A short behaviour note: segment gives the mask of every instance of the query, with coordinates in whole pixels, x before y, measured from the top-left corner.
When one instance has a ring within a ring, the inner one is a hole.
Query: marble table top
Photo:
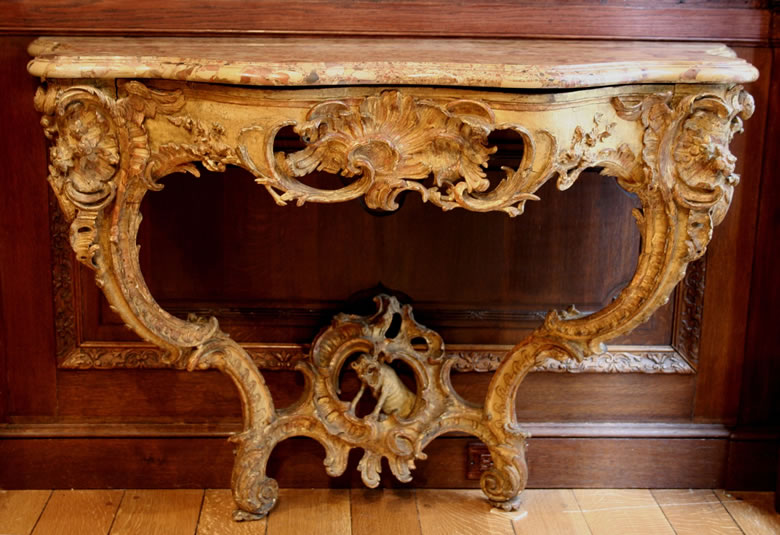
[[[724,45],[715,43],[568,41],[500,39],[326,37],[277,36],[241,38],[40,37],[28,47],[33,58],[27,67],[31,74],[45,78],[149,78],[199,82],[261,86],[396,85],[434,85],[523,89],[564,89],[630,84],[682,83],[713,84],[752,82],[758,77],[758,71]]]

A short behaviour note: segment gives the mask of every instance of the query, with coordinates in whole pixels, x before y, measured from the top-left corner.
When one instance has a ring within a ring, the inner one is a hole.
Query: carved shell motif
[[[287,155],[277,152],[277,163],[282,171],[291,176],[301,177],[317,170],[349,177],[364,176],[372,183],[364,195],[367,206],[374,209],[394,210],[398,207],[395,199],[402,190],[417,190],[427,199],[427,189],[419,183],[409,180],[422,180],[432,175],[437,187],[451,185],[462,177],[469,192],[484,192],[490,185],[483,168],[496,148],[487,146],[487,137],[494,125],[494,115],[488,107],[478,102],[467,100],[453,101],[444,106],[395,91],[386,91],[361,100],[357,106],[341,101],[328,101],[313,107],[307,115],[307,120],[294,129],[308,145],[303,150]]]

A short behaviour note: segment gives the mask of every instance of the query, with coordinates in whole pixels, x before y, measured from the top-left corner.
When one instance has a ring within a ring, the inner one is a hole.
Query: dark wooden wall
[[[729,215],[716,232],[707,256],[699,338],[694,374],[533,373],[524,384],[517,401],[519,415],[534,435],[529,453],[532,486],[767,487],[775,480],[780,374],[776,304],[780,295],[778,280],[780,92],[778,52],[778,16],[764,1],[631,1],[561,0],[556,2],[420,1],[200,2],[82,2],[31,0],[7,4],[0,25],[0,106],[4,127],[0,135],[0,388],[0,487],[52,487],[227,486],[232,458],[226,435],[237,428],[240,406],[232,385],[217,373],[150,369],[75,370],[61,367],[63,343],[133,348],[136,339],[111,313],[86,270],[74,266],[62,245],[45,178],[47,149],[31,99],[38,82],[26,74],[26,46],[37,34],[200,35],[271,32],[673,40],[715,40],[728,43],[761,71],[761,78],[749,88],[756,100],[756,113],[732,144],[742,178]],[[543,311],[573,303],[584,309],[601,307],[628,281],[636,258],[639,240],[629,214],[633,201],[608,180],[593,173],[563,194],[548,186],[520,219],[458,211],[443,213],[410,195],[398,213],[378,218],[357,204],[280,208],[240,170],[194,178],[176,175],[166,179],[166,188],[147,199],[141,238],[143,267],[153,291],[167,308],[182,313],[190,309],[214,311],[231,334],[243,342],[307,342],[337,309],[364,306],[365,297],[380,285],[399,292],[414,304],[418,318],[455,344],[511,344],[531,329]],[[331,481],[321,468],[322,450],[316,444],[303,440],[274,452],[273,469],[283,485],[350,485],[356,482],[353,472]],[[477,481],[465,479],[468,437],[435,440],[413,483],[425,486],[473,486]],[[682,295],[621,343],[659,347],[678,343]],[[268,372],[269,385],[281,405],[291,402],[301,383],[292,371]],[[489,373],[459,373],[455,387],[475,401],[486,391]],[[507,162],[517,155],[516,139],[496,139]],[[62,340],[75,331],[77,340]]]

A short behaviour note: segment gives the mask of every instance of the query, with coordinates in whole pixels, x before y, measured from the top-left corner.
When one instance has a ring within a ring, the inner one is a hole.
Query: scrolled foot
[[[252,521],[259,520],[267,516],[268,512],[260,513],[253,513],[245,511],[241,509],[236,509],[233,513],[232,517],[235,522],[239,522]]]
[[[493,462],[493,466],[482,474],[480,484],[482,490],[492,505],[507,511],[515,510],[519,507],[521,500],[519,494],[524,490],[527,479],[527,468],[525,460],[525,438],[520,438],[512,445],[505,445],[489,447]]]
[[[521,496],[519,495],[509,500],[503,501],[497,501],[489,500],[489,502],[493,507],[501,509],[508,512],[518,510],[522,502]]]
[[[233,512],[233,519],[236,521],[250,521],[260,519],[267,515],[277,502],[279,491],[278,484],[275,479],[264,477],[257,477],[248,484],[250,485],[234,487],[234,498],[239,508]]]

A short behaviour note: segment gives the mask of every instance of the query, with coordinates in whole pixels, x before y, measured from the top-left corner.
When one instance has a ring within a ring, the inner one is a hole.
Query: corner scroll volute
[[[687,224],[690,243],[689,262],[702,256],[711,237],[712,229],[723,221],[731,202],[734,188],[740,180],[735,171],[737,158],[731,153],[729,145],[734,135],[742,130],[742,120],[750,117],[754,110],[753,98],[740,86],[728,86],[698,87],[676,86],[675,90],[652,94],[639,101],[627,102],[622,99],[613,99],[613,104],[621,117],[635,121],[644,127],[642,156],[645,174],[649,183],[658,187],[673,199],[678,208],[689,215]]]

